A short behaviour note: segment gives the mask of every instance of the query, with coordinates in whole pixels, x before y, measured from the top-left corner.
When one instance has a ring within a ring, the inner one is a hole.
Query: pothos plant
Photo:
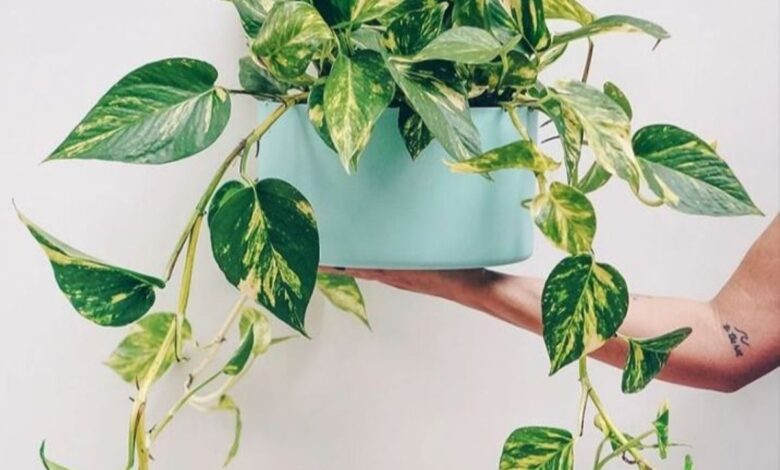
[[[537,195],[523,204],[543,234],[567,255],[548,276],[542,295],[543,334],[553,373],[574,363],[578,365],[581,394],[575,431],[547,427],[521,427],[509,435],[500,458],[499,469],[573,469],[574,444],[583,431],[587,403],[595,407],[595,427],[604,437],[593,458],[595,470],[619,457],[643,470],[653,467],[645,453],[650,448],[667,457],[669,408],[663,405],[647,431],[629,435],[613,420],[588,377],[586,357],[614,336],[629,344],[621,388],[626,394],[640,391],[660,372],[672,350],[692,332],[686,327],[655,338],[631,338],[618,333],[630,303],[626,282],[615,267],[597,260],[593,247],[597,217],[587,195],[617,176],[640,201],[651,206],[666,205],[685,213],[720,216],[760,213],[713,145],[682,128],[664,124],[646,126],[632,133],[632,109],[626,97],[615,84],[587,85],[595,36],[611,32],[641,32],[660,42],[669,36],[661,26],[629,16],[597,16],[575,0],[317,0],[305,1],[233,0],[247,37],[250,52],[240,60],[240,90],[217,85],[217,71],[207,63],[185,57],[153,62],[129,73],[110,89],[47,160],[94,159],[136,164],[165,164],[196,155],[214,143],[228,124],[234,94],[278,103],[278,107],[241,140],[218,167],[182,231],[161,277],[153,276],[108,264],[66,245],[20,214],[20,218],[49,257],[59,287],[80,315],[101,326],[132,326],[106,363],[137,390],[129,421],[126,468],[149,469],[151,446],[183,407],[230,411],[236,416],[236,434],[225,463],[238,451],[241,426],[239,408],[228,392],[271,345],[286,338],[272,338],[266,310],[305,337],[306,309],[316,284],[334,304],[367,321],[362,296],[353,278],[318,274],[319,244],[314,212],[304,196],[287,182],[276,179],[255,180],[247,168],[261,139],[291,106],[307,105],[311,123],[348,173],[356,171],[376,121],[388,107],[400,107],[398,129],[413,159],[436,138],[449,155],[451,170],[487,176],[497,171],[523,169],[534,173],[538,184]],[[238,293],[238,300],[211,341],[186,351],[194,333],[186,315],[197,246],[203,223],[208,226],[214,260]],[[485,152],[468,110],[477,106],[502,107],[518,132],[517,140]],[[147,416],[149,389],[175,363],[191,369],[181,397],[161,418]],[[562,165],[531,139],[516,110],[524,107],[548,116],[562,145]],[[559,59],[574,40],[588,42],[583,76],[547,85],[538,75]],[[165,289],[183,255],[178,304],[150,314],[158,290]],[[229,362],[213,367],[217,352],[232,329],[241,338]],[[240,178],[222,183],[227,172],[237,162]],[[42,444],[40,456],[46,469],[64,469],[46,457]],[[547,20],[563,20],[553,33]],[[192,352],[200,361],[183,361]],[[693,468],[688,455],[684,468]]]

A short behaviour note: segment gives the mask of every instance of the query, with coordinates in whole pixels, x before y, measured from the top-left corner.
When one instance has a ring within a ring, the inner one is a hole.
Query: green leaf
[[[231,107],[229,94],[223,88],[215,86],[217,71],[208,63],[192,59],[176,58],[151,63],[131,72],[113,86],[50,156],[46,160],[77,159],[96,159],[141,164],[160,164],[172,162],[195,154],[210,146],[221,134],[229,119]]]
[[[159,351],[172,324],[176,319],[176,315],[172,313],[154,313],[146,316],[132,326],[129,334],[123,339],[112,353],[105,363],[117,373],[126,382],[132,383],[145,376]],[[174,349],[170,348],[164,359],[155,379],[162,377],[176,358]],[[191,326],[185,319],[182,331],[182,340],[191,340]]]
[[[263,23],[266,19],[268,14],[266,6],[262,0],[229,0],[235,7],[238,13],[244,30],[247,36],[254,38],[258,33]]]
[[[433,139],[433,135],[425,124],[422,119],[410,106],[403,102],[399,107],[398,127],[405,144],[406,148],[413,160],[416,160],[422,151],[430,144]]]
[[[412,11],[405,15],[398,18],[389,24],[382,41],[387,50],[396,55],[408,56],[416,54],[422,50],[435,38],[441,33],[446,5],[442,3],[429,8]]]
[[[454,25],[459,26],[470,26],[488,30],[490,25],[490,16],[487,0],[454,0],[454,4],[452,18]]]
[[[628,99],[619,87],[613,83],[608,81],[603,84],[603,92],[615,102],[625,113],[630,121],[633,117],[633,111],[630,103]]]
[[[572,254],[591,252],[592,243],[596,230],[596,215],[592,205],[585,195],[576,188],[554,181],[547,192],[538,194],[533,200],[530,207],[532,215],[536,224],[545,236],[559,248]]]
[[[596,162],[594,162],[587,172],[577,184],[577,188],[584,193],[589,193],[595,191],[607,183],[612,175],[604,169],[601,165]]]
[[[319,259],[319,240],[312,207],[300,192],[286,182],[270,178],[259,181],[253,186],[231,191],[230,196],[223,200],[211,218],[209,224],[213,254],[217,263],[229,282],[238,288],[241,292],[254,298],[281,320],[305,335],[304,324],[306,307],[314,289]]]
[[[716,216],[751,215],[761,213],[727,164],[722,160],[711,146],[692,133],[671,125],[652,125],[641,129],[633,137],[633,147],[643,173],[653,191],[671,207],[685,213]]]
[[[534,50],[543,50],[551,45],[551,36],[546,24],[543,0],[525,0],[518,2],[513,2],[513,7],[519,4],[519,9],[513,8],[515,19],[520,28],[527,44],[531,46]]]
[[[553,92],[549,92],[540,102],[540,106],[542,110],[552,121],[560,137],[561,143],[564,153],[564,162],[566,167],[567,177],[570,182],[578,181],[578,168],[582,150],[583,142],[583,129],[578,117],[570,106]]]
[[[668,403],[664,403],[659,410],[656,418],[653,423],[657,438],[659,453],[662,459],[667,459],[667,449],[669,445],[668,424],[669,426],[669,412]]]
[[[308,117],[315,130],[325,144],[336,152],[335,146],[331,138],[329,129],[325,118],[324,103],[325,79],[321,79],[314,83],[310,89],[308,99]]]
[[[404,0],[314,0],[313,4],[322,14],[328,23],[334,26],[340,26],[348,24],[357,24],[367,22],[381,17],[390,11],[402,4]]]
[[[223,373],[230,376],[237,376],[244,368],[253,354],[254,346],[254,329],[249,329],[243,337],[237,349],[222,370]]]
[[[320,273],[317,278],[317,286],[324,295],[333,305],[342,310],[352,314],[362,322],[370,329],[370,326],[363,297],[358,285],[354,278],[348,276]]]
[[[452,63],[443,61],[430,61],[416,64],[390,58],[388,62],[390,71],[395,81],[406,97],[409,104],[420,116],[430,131],[449,154],[457,160],[463,160],[480,154],[480,136],[471,118],[468,103],[463,85],[457,78],[457,71]]]
[[[563,43],[565,44],[554,45],[542,52],[539,56],[539,71],[543,70],[550,66],[558,60],[566,52],[567,48],[567,44]]]
[[[444,60],[467,64],[481,64],[490,62],[498,56],[503,46],[488,32],[482,29],[466,26],[457,26],[444,32],[432,41],[413,57],[415,61],[438,60]]]
[[[523,88],[531,87],[537,82],[538,72],[540,70],[538,60],[535,55],[533,59],[528,57],[525,53],[514,50],[509,52],[506,56],[508,67],[501,79],[501,85],[510,87]]]
[[[252,44],[252,52],[268,69],[277,78],[287,81],[299,79],[305,72],[314,55],[322,46],[333,38],[332,32],[315,8],[308,4],[300,1],[286,1],[275,3],[269,15]]]
[[[241,439],[242,427],[242,422],[240,410],[233,399],[227,395],[221,395],[216,409],[234,413],[235,418],[234,433],[234,438],[231,447],[224,463],[222,467],[227,467],[238,453]]]
[[[251,328],[254,336],[254,342],[252,352],[254,356],[259,356],[266,352],[273,342],[270,323],[265,315],[259,309],[252,307],[246,307],[242,310],[239,322],[239,331],[241,338],[245,336]]]
[[[290,87],[277,80],[265,68],[258,65],[253,58],[247,56],[239,60],[239,81],[242,88],[257,97],[264,98],[277,98],[285,95]]]
[[[215,215],[221,206],[231,197],[246,187],[244,184],[238,181],[233,180],[225,183],[216,191],[209,205],[207,213],[207,221],[209,226],[211,226]]]
[[[570,432],[562,429],[545,427],[523,427],[516,430],[509,436],[504,445],[499,466],[500,470],[570,470],[574,468],[574,445],[572,436]]]
[[[133,322],[142,317],[153,306],[155,299],[154,287],[164,288],[166,284],[163,280],[107,264],[81,252],[58,240],[34,224],[19,212],[19,217],[39,244],[51,262],[57,284],[74,308],[85,318],[101,326],[122,326]]]
[[[659,41],[670,38],[669,33],[662,27],[649,21],[633,17],[621,15],[613,15],[599,18],[575,30],[556,35],[553,40],[553,44],[561,44],[596,35],[611,32],[625,32],[630,33],[639,32],[647,34]]]
[[[349,57],[344,54],[339,55],[326,81],[324,91],[324,107],[325,119],[328,124],[331,139],[340,156],[342,165],[348,173],[356,170],[361,155],[369,140],[374,124],[391,102],[395,92],[395,87],[382,57],[379,53],[368,50],[362,50]]]
[[[45,455],[45,441],[43,441],[39,449],[39,455],[45,470],[67,470],[69,469],[52,461],[48,459]]]
[[[595,262],[591,255],[584,254],[565,258],[553,270],[546,281],[542,295],[542,310],[543,334],[551,364],[551,375],[566,365],[599,348],[616,333],[626,314],[628,306],[628,290],[623,277],[610,265]]]
[[[692,457],[688,454],[686,454],[684,464],[684,470],[692,470],[694,469],[694,465]]]
[[[521,32],[504,3],[503,0],[487,0],[487,22],[490,30],[501,43],[506,43],[516,37]]]
[[[622,392],[627,393],[636,393],[645,388],[653,378],[659,374],[666,363],[672,350],[684,341],[692,331],[690,328],[681,328],[658,337],[647,339],[629,338],[629,350],[622,378]]]
[[[584,134],[597,162],[609,173],[616,174],[628,182],[632,189],[638,190],[639,178],[639,168],[631,146],[630,134],[631,132],[629,119],[619,105],[608,96],[600,91],[581,82],[580,81],[559,81],[553,91],[556,96],[577,119],[582,127]]]
[[[547,19],[560,19],[573,21],[583,25],[590,23],[595,19],[596,16],[575,0],[544,0],[544,5],[545,15]]]
[[[491,150],[477,157],[459,162],[446,162],[452,171],[466,173],[489,173],[494,171],[512,169],[523,169],[532,171],[536,173],[540,173],[557,168],[558,163],[543,154],[534,142],[526,140],[520,140]]]

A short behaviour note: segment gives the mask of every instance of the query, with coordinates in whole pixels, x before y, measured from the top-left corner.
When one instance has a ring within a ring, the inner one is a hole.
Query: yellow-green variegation
[[[587,9],[576,0],[544,0],[544,8],[546,19],[562,19],[576,22],[581,25],[585,25],[591,22],[595,19],[595,15]]]
[[[553,44],[561,44],[610,32],[644,33],[659,41],[670,38],[669,33],[662,27],[652,22],[638,18],[622,15],[612,15],[598,18],[586,24],[578,29],[555,35],[553,40]]]
[[[324,108],[324,101],[325,79],[321,79],[313,84],[310,88],[308,99],[308,116],[311,123],[317,133],[326,145],[335,151],[335,146],[331,138],[329,129],[326,120]]]
[[[374,124],[390,103],[394,95],[395,86],[380,53],[368,50],[361,50],[350,56],[343,54],[339,55],[325,83],[323,100],[324,114],[332,141],[339,154],[343,166],[348,173],[356,170],[361,155],[369,140]]]
[[[46,160],[93,159],[142,164],[160,164],[172,162],[195,154],[211,145],[223,131],[229,119],[231,107],[229,93],[216,85],[217,71],[210,64],[193,59],[175,58],[151,63],[129,73],[109,90],[70,134]]]
[[[224,367],[221,372],[226,375],[231,376],[236,376],[242,372],[252,356],[254,347],[254,329],[248,329],[246,333],[242,338],[238,347]]]
[[[414,61],[443,60],[467,64],[480,64],[489,62],[498,56],[502,49],[503,45],[488,32],[480,28],[465,26],[458,26],[443,32],[434,39],[418,53],[414,57]]]
[[[444,3],[412,11],[405,15],[399,17],[390,23],[382,36],[382,44],[391,54],[401,56],[413,56],[422,50],[441,33],[446,6]]]
[[[413,160],[417,159],[420,154],[432,141],[434,137],[419,115],[409,106],[404,102],[399,105],[398,127],[406,148]]]
[[[490,25],[491,21],[489,4],[489,0],[454,0],[452,16],[454,25],[478,27],[484,29],[488,29]]]
[[[550,374],[554,373],[566,365],[601,347],[608,339],[614,336],[625,317],[628,306],[628,290],[623,277],[610,265],[596,262],[589,253],[565,258],[553,270],[546,281],[542,295],[542,310],[543,336],[551,363]]]
[[[671,125],[651,125],[638,130],[633,139],[633,148],[641,167],[642,172],[651,189],[671,207],[685,213],[715,216],[755,215],[761,213],[727,164],[718,155],[710,145],[692,133]]]
[[[668,403],[664,402],[664,403],[659,410],[655,420],[654,420],[653,425],[656,435],[658,448],[660,457],[664,460],[667,456],[667,451],[669,444],[669,435],[668,431],[669,421],[669,410]]]
[[[548,190],[537,195],[532,201],[530,206],[532,217],[542,233],[556,246],[572,254],[586,253],[591,251],[592,244],[596,229],[596,216],[593,206],[584,194],[574,187],[558,182],[553,182]]]
[[[334,274],[319,273],[317,280],[317,287],[330,302],[338,308],[353,315],[370,329],[367,313],[363,296],[357,283],[353,277]]]
[[[574,445],[573,438],[570,432],[562,429],[546,427],[524,427],[516,430],[508,437],[504,445],[499,465],[499,470],[572,470],[574,466]]]
[[[543,50],[550,46],[551,42],[551,35],[545,20],[545,14],[543,0],[523,0],[518,2],[516,1],[511,2],[512,6],[512,12],[517,24],[520,28],[526,45],[537,51]]]
[[[245,295],[254,298],[281,320],[305,335],[304,324],[306,307],[314,289],[319,259],[319,240],[312,207],[300,192],[286,182],[272,178],[259,181],[252,187],[243,185],[239,189],[231,182],[229,189],[217,194],[211,205],[209,223],[214,258],[229,282],[235,286]]]
[[[452,171],[466,173],[488,173],[501,170],[516,169],[522,169],[529,170],[535,173],[542,173],[559,167],[558,163],[545,155],[533,141],[521,140],[496,148],[476,157],[464,161],[446,162]]]
[[[47,233],[19,212],[18,216],[44,251],[51,263],[57,284],[75,309],[85,318],[101,326],[123,326],[138,320],[151,308],[155,300],[155,288],[162,288],[166,286],[163,280],[150,276],[107,264],[69,246]]]
[[[659,374],[666,363],[672,350],[681,344],[693,331],[689,328],[681,328],[654,338],[645,339],[629,338],[628,342],[629,350],[622,378],[622,392],[627,393],[636,393],[645,388],[653,378]]]
[[[261,310],[254,307],[246,307],[242,310],[239,322],[239,332],[241,337],[245,337],[250,328],[253,330],[254,341],[252,354],[258,356],[266,352],[271,345],[273,340],[272,336],[270,323],[265,315]]]
[[[315,8],[309,4],[301,1],[284,1],[275,3],[268,16],[252,44],[252,51],[260,63],[264,64],[275,77],[284,81],[300,81],[315,53],[325,44],[333,39],[331,30]]]
[[[239,62],[239,81],[243,89],[258,98],[267,99],[278,99],[287,93],[289,86],[279,81],[272,76],[268,70],[261,66],[251,57],[247,56],[242,58]]]
[[[402,0],[313,0],[313,4],[321,13],[328,23],[336,27],[341,26],[355,25],[377,19],[405,2]]]
[[[164,342],[166,336],[175,320],[175,313],[154,313],[146,316],[131,326],[130,333],[119,344],[106,361],[106,365],[113,369],[124,381],[131,383],[136,383],[145,376]],[[155,379],[162,377],[176,358],[174,348],[169,348],[160,366]],[[182,340],[191,340],[191,328],[189,322],[185,319],[182,330]]]
[[[539,103],[540,108],[552,121],[560,138],[564,154],[564,162],[566,169],[568,180],[573,183],[578,181],[578,169],[583,147],[583,129],[578,117],[571,106],[565,101],[552,92],[548,92]]]
[[[268,10],[275,0],[228,0],[235,6],[245,32],[248,37],[253,38],[257,35],[263,23],[266,19],[268,15]]]

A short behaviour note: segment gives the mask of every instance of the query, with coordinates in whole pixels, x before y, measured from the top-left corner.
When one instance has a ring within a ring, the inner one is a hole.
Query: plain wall
[[[158,168],[91,162],[40,163],[108,87],[129,70],[160,57],[189,56],[212,61],[222,72],[222,83],[236,86],[237,58],[243,54],[243,38],[230,4],[214,0],[178,0],[5,2],[0,21],[0,365],[0,467],[25,470],[41,468],[35,456],[40,440],[47,438],[51,456],[75,470],[119,468],[123,463],[132,388],[101,363],[126,332],[120,329],[99,328],[78,316],[58,291],[44,255],[14,216],[10,198],[33,219],[70,243],[103,259],[158,275],[194,203],[223,155],[253,124],[255,108],[251,98],[235,97],[233,121],[219,142],[201,156]],[[314,339],[292,341],[272,349],[234,394],[245,416],[242,448],[232,468],[286,470],[495,469],[503,440],[514,427],[538,423],[574,428],[579,385],[571,368],[548,379],[544,345],[538,337],[454,304],[363,283],[374,332],[316,298],[307,324]],[[778,209],[778,0],[753,0],[748,7],[725,1],[691,0],[684,2],[585,2],[599,13],[623,12],[648,17],[666,26],[674,37],[651,53],[652,39],[636,36],[599,38],[591,81],[614,80],[633,99],[636,125],[670,121],[718,142],[720,150],[768,217],[709,219],[641,206],[621,183],[613,183],[594,197],[600,219],[596,247],[601,258],[618,266],[635,292],[706,298],[713,296]],[[594,363],[591,375],[617,419],[628,432],[644,430],[665,398],[671,403],[671,439],[693,447],[675,451],[659,468],[681,468],[683,453],[691,451],[700,469],[780,469],[777,444],[780,440],[777,371],[731,396],[656,383],[634,396],[620,394],[620,372]],[[232,439],[232,419],[226,414],[202,414],[189,409],[182,412],[153,449],[156,469],[219,469]],[[205,238],[196,272],[190,313],[197,339],[210,338],[237,295],[214,265]],[[537,237],[535,258],[508,270],[543,277],[562,256]],[[184,374],[177,370],[153,392],[150,423],[179,395]],[[598,434],[590,426],[578,446],[578,463],[588,469]],[[562,76],[579,76],[582,54],[556,68]],[[159,310],[174,307],[177,282],[159,297]],[[289,332],[275,321],[277,335]],[[571,48],[584,54],[584,43]]]

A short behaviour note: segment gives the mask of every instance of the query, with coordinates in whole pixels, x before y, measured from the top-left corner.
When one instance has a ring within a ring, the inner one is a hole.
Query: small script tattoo
[[[749,338],[748,334],[735,326],[728,324],[723,324],[723,328],[734,350],[736,357],[742,357],[744,354],[743,346],[750,347]]]

